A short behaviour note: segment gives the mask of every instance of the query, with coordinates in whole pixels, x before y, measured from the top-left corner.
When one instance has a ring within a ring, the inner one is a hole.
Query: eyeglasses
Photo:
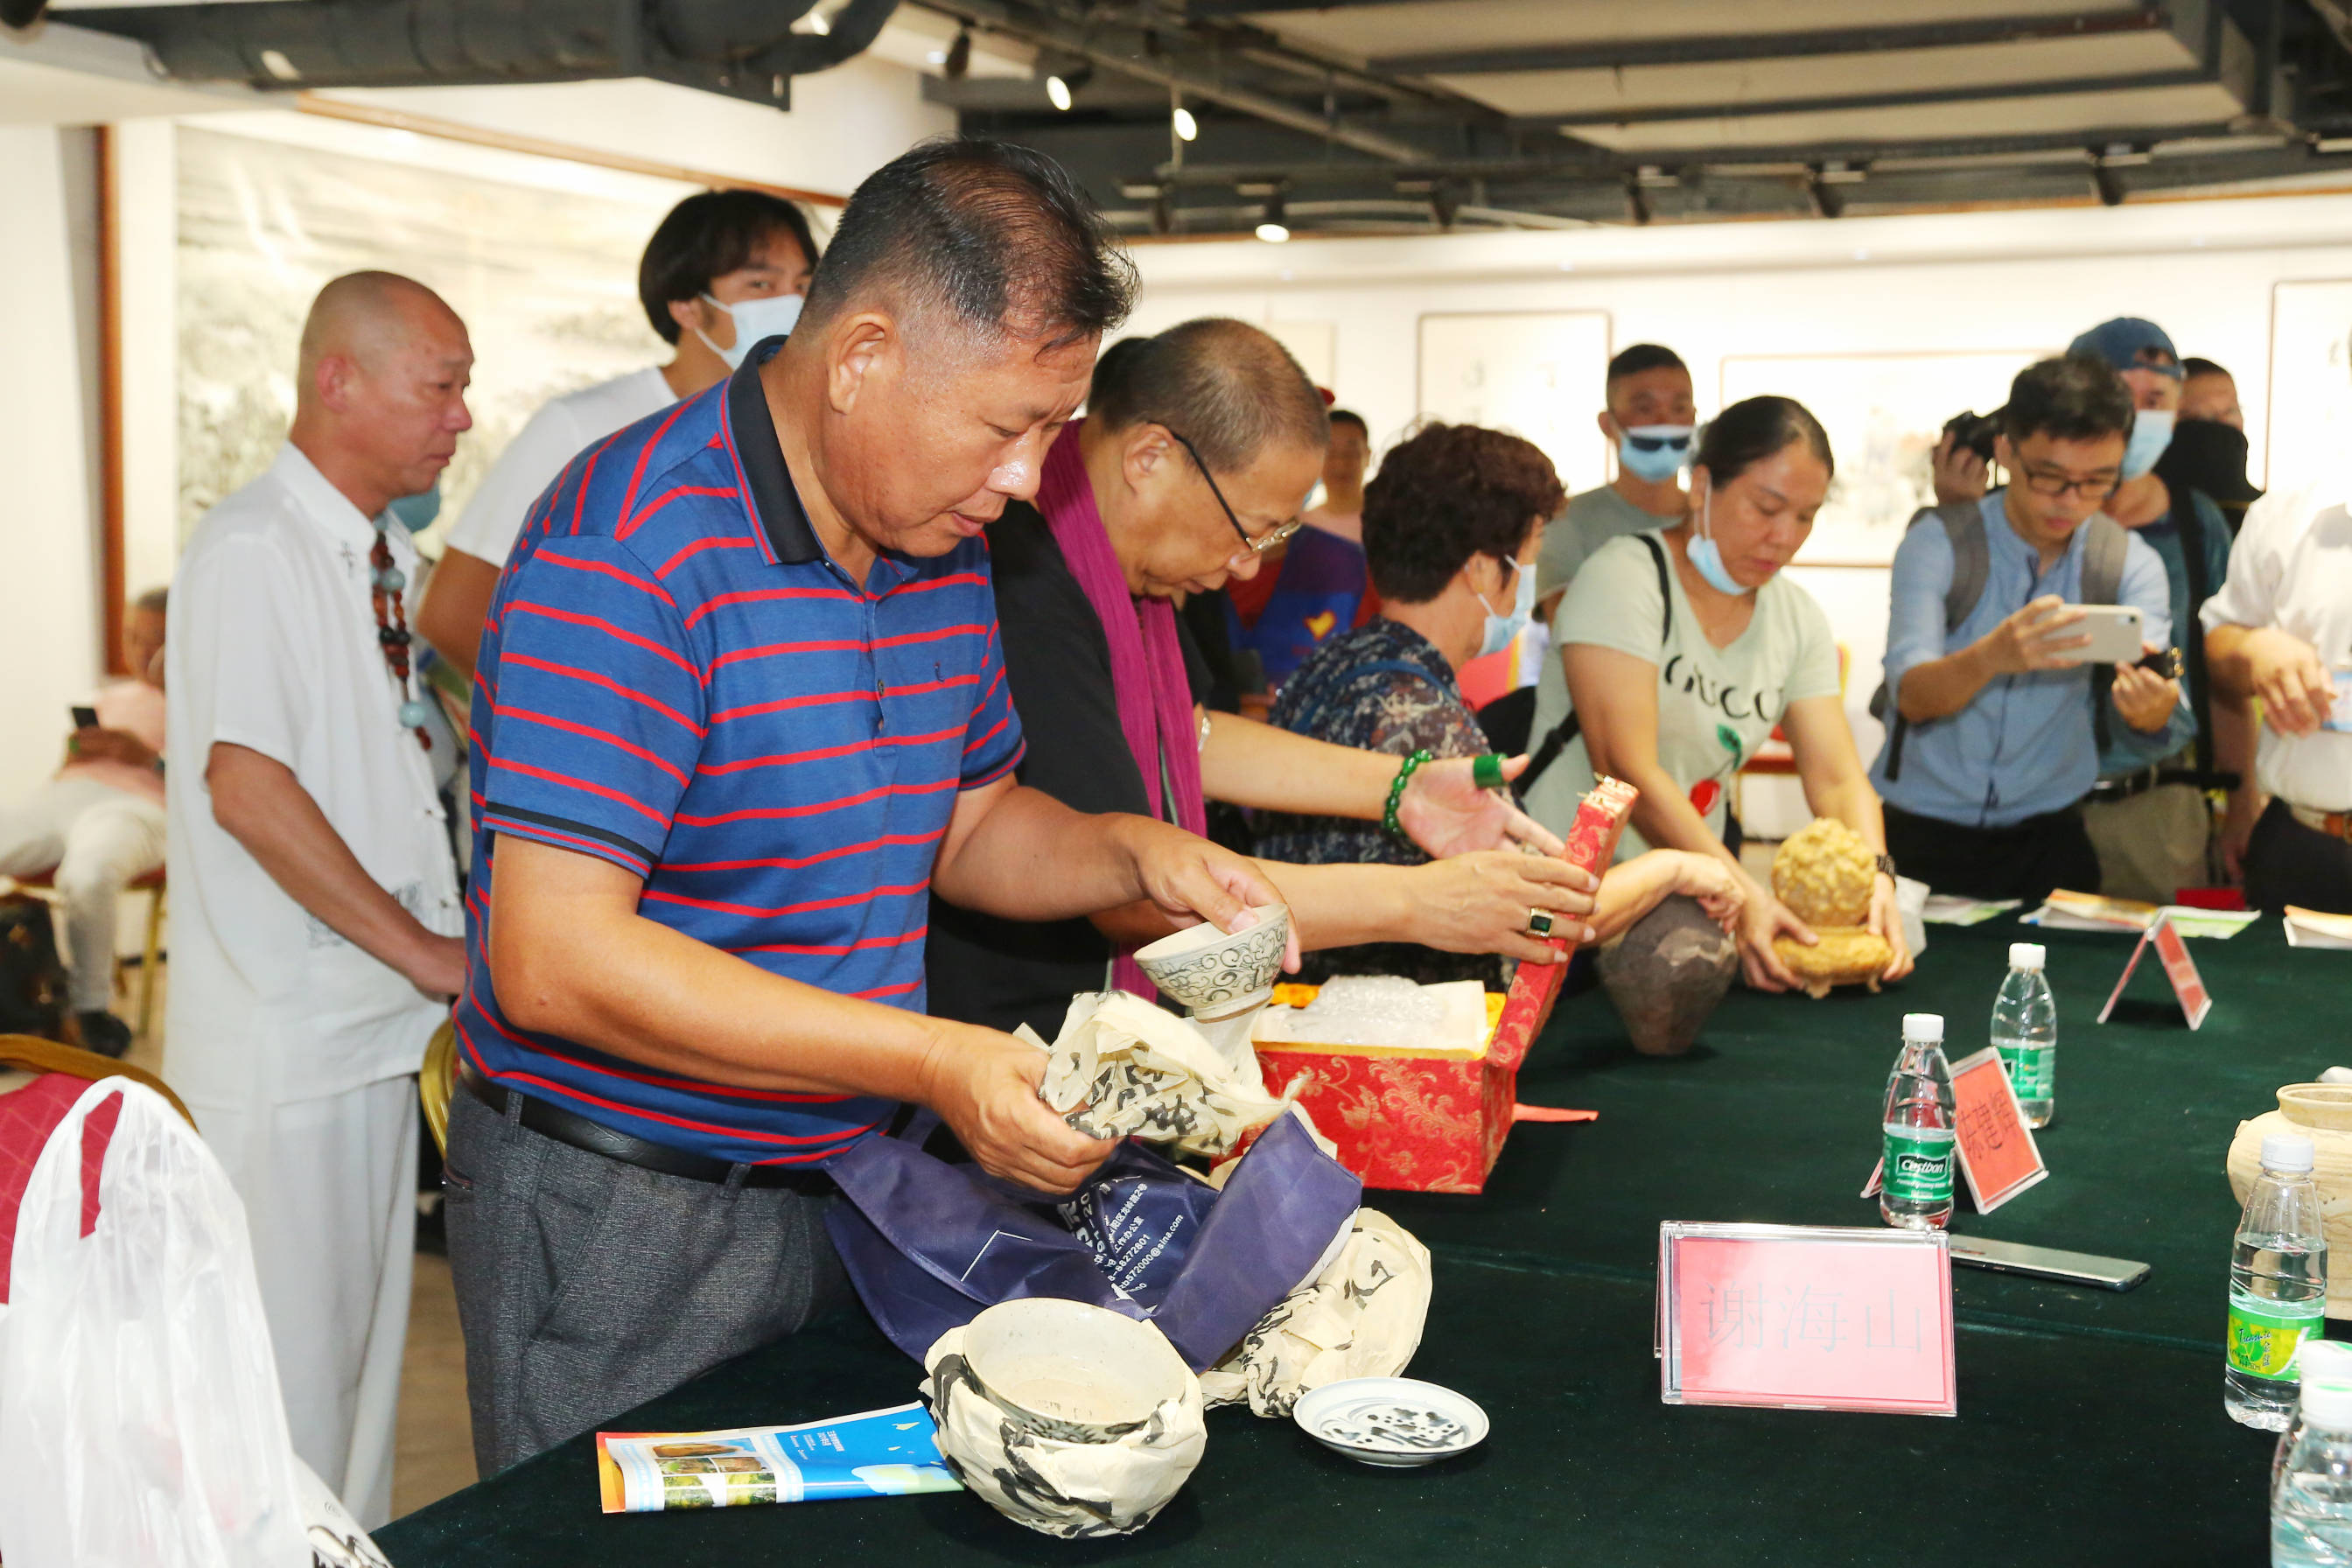
[[[1246,531],[1223,494],[1208,467],[1187,437],[1171,428],[1162,426],[1190,455],[1243,544],[1254,554],[1261,554],[1287,540],[1303,526],[1303,519],[1297,517],[1276,525],[1261,535],[1254,537]]]
[[[2088,500],[2103,503],[2121,487],[2120,476],[2116,475],[2089,479],[2074,479],[2061,470],[2050,470],[2035,465],[2020,464],[2019,470],[2030,492],[2047,499],[2060,499],[2072,492]]]

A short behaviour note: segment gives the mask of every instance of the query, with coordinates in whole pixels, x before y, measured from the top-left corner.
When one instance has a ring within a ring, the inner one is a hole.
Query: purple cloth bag
[[[1196,1372],[1214,1364],[1310,1273],[1361,1204],[1361,1183],[1319,1149],[1297,1119],[1284,1114],[1258,1137],[1222,1190],[1207,1187],[1140,1143],[1129,1140],[1076,1194],[1057,1200],[989,1177],[973,1165],[949,1165],[899,1138],[868,1138],[826,1166],[845,1197],[827,1211],[828,1229],[859,1296],[892,1343],[918,1361],[940,1335],[999,1302],[1033,1296],[1080,1300],[1156,1324]],[[1096,1248],[1118,1249],[1107,1263]]]

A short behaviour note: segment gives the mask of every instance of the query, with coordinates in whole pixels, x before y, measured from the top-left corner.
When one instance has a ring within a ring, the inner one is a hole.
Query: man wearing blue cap
[[[2101,864],[2105,892],[2163,904],[2175,901],[2179,889],[2210,882],[2211,812],[2205,791],[2227,788],[2231,799],[2231,834],[2223,839],[2232,865],[2253,822],[2246,778],[2252,734],[2243,703],[2213,700],[2198,612],[2226,579],[2231,535],[2225,518],[2210,496],[2168,483],[2155,469],[2171,442],[2184,384],[2184,366],[2166,331],[2147,320],[2125,317],[2106,321],[2076,338],[2068,353],[2105,362],[2132,390],[2137,413],[2122,470],[2123,481],[2104,510],[2163,559],[2168,585],[2174,643],[2179,648],[2188,702],[2162,731],[2150,734],[2114,725],[2100,755],[2100,779],[2083,805],[2085,826]]]

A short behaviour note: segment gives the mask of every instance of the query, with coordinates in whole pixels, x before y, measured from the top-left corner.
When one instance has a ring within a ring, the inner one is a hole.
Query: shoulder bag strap
[[[1570,710],[1544,738],[1535,749],[1528,766],[1514,784],[1515,792],[1523,799],[1529,787],[1580,732],[1580,719],[1571,705]],[[1670,573],[1665,549],[1654,534],[1645,531],[1634,535],[1652,554],[1661,595],[1662,619],[1660,641],[1661,663],[1665,647],[1671,639],[1673,622]]]

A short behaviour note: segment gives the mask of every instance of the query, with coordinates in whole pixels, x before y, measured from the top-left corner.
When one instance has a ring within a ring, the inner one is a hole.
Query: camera
[[[1944,424],[1943,433],[1951,437],[1953,448],[1972,450],[1989,465],[1994,460],[1994,442],[2000,429],[1999,414],[1979,415],[1971,410],[1958,414]]]

